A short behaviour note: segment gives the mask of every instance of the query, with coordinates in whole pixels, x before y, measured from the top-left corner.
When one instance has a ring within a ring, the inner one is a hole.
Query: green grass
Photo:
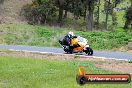
[[[12,52],[10,50],[6,49],[0,49],[0,52]]]
[[[132,60],[129,60],[128,63],[132,63]]]
[[[9,25],[3,24],[4,25],[0,25],[0,29],[1,33],[0,38],[0,44],[9,44],[24,45],[40,46],[59,46],[58,41],[58,40],[61,36],[62,35],[66,32],[65,31],[59,28],[53,28],[41,26],[35,26],[24,24],[13,24]]]
[[[58,40],[63,36],[70,31],[74,31],[75,35],[78,35],[84,37],[89,40],[88,41],[89,45],[94,49],[99,50],[109,50],[115,48],[119,48],[126,45],[127,43],[132,41],[132,32],[130,31],[126,32],[121,28],[117,28],[115,31],[111,32],[88,32],[76,31],[72,29],[64,28],[51,27],[43,26],[34,26],[26,24],[2,24],[4,25],[0,25],[0,29],[1,33],[0,38],[0,44],[8,44],[23,45],[40,46],[56,47],[60,47]]]
[[[128,42],[132,41],[132,35],[131,37],[132,33],[132,32],[124,32],[119,29],[119,30],[114,31],[116,32],[77,32],[76,34],[84,37],[88,39],[89,43],[91,46],[92,47],[95,49],[99,50],[103,50],[105,49],[107,50],[115,48],[119,48],[126,45]]]
[[[92,84],[81,86],[76,83],[76,71],[77,73],[78,64],[80,64],[85,67],[86,70],[88,74],[95,73],[103,74],[110,73],[115,73],[117,72],[112,72],[93,67],[93,62],[79,62],[74,60],[72,61],[66,61],[44,60],[40,59],[22,58],[4,57],[0,57],[0,88],[131,88],[132,83],[128,84]]]

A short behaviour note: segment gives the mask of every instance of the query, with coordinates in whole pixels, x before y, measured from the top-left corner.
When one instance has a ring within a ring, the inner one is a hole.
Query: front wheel
[[[78,84],[83,85],[86,83],[86,78],[83,76],[77,76],[76,80]]]
[[[86,54],[91,55],[93,55],[93,50],[89,47],[87,47]]]

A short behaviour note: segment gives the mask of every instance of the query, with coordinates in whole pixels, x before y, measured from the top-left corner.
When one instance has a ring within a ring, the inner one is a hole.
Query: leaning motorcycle
[[[69,54],[76,53],[83,53],[84,52],[89,55],[93,55],[93,51],[92,48],[90,48],[88,44],[87,39],[79,36],[78,36],[75,38],[70,39],[67,37],[65,37],[59,40],[59,42],[61,45],[63,49],[66,53],[71,53]]]

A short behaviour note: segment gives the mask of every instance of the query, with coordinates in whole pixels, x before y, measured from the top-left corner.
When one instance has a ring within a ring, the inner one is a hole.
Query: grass
[[[72,29],[64,28],[51,27],[43,26],[36,26],[25,24],[2,24],[4,25],[0,25],[0,33],[1,31],[0,40],[0,44],[23,45],[39,46],[56,47],[60,47],[58,40],[63,36],[70,31],[74,31],[75,35],[78,35],[83,37],[87,39],[89,44],[93,49],[100,50],[109,50],[115,48],[119,48],[126,45],[127,43],[132,41],[132,33],[131,31],[125,32],[122,28],[118,28],[114,31],[112,32],[106,31],[108,32],[88,32],[76,31]]]
[[[78,65],[79,64],[80,64],[85,67],[86,70],[88,74],[95,73],[103,74],[110,73],[117,73],[100,69],[93,66],[93,62],[79,62],[74,60],[72,61],[68,61],[44,60],[40,59],[22,58],[4,57],[0,57],[0,87],[3,88],[131,88],[132,83],[128,84],[92,84],[81,86],[76,83],[76,76]]]
[[[132,60],[129,60],[128,63],[132,63]]]
[[[128,32],[122,32],[118,30],[114,32],[88,32],[90,33],[84,32],[77,32],[76,34],[84,37],[88,39],[89,43],[91,46],[92,47],[95,49],[100,50],[108,50],[116,48],[119,48],[126,45],[128,42],[132,41],[131,31],[130,33]]]
[[[3,44],[10,44],[25,45],[40,46],[57,46],[53,44],[55,44],[59,41],[57,40],[61,37],[58,35],[64,34],[62,33],[66,31],[60,30],[59,30],[56,28],[55,30],[51,30],[52,28],[47,27],[35,26],[23,24],[12,24],[10,25],[0,25],[0,29],[1,33],[0,38],[0,43]],[[57,29],[57,33],[56,31]],[[52,43],[51,41],[52,39]]]
[[[6,49],[0,49],[0,52],[12,52],[10,50]]]

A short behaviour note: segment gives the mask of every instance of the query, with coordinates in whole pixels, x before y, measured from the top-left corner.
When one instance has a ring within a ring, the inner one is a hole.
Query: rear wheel
[[[72,54],[73,52],[73,51],[70,47],[68,48],[65,47],[64,50],[67,54]]]
[[[70,51],[69,50],[69,54],[72,54],[74,52]]]
[[[71,48],[69,48],[69,54],[72,54],[73,53],[73,49]]]
[[[86,54],[91,55],[93,55],[93,50],[89,47],[87,47],[87,49]]]

